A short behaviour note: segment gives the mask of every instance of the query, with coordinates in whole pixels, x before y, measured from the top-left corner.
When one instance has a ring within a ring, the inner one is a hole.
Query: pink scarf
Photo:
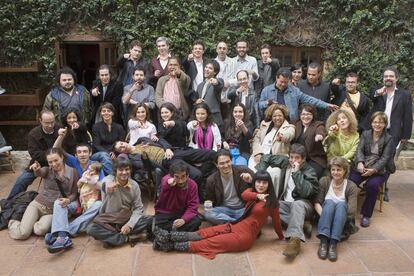
[[[203,130],[201,127],[197,127],[195,130],[194,135],[194,140],[200,149],[212,149],[213,147],[213,137],[212,128],[210,124],[207,128],[207,130],[205,136]]]

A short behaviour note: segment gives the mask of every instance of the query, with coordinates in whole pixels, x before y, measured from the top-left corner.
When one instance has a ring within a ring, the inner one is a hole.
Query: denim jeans
[[[102,152],[97,152],[92,155],[90,159],[92,161],[98,161],[102,164],[105,175],[112,175],[113,173],[112,160],[109,154],[109,153],[100,151]]]
[[[221,206],[220,206],[212,208],[210,211],[205,211],[205,219],[214,225],[227,223],[229,222],[233,222],[237,220],[243,215],[245,208],[237,209],[232,209],[227,207]]]
[[[322,235],[328,237],[326,238],[337,240],[335,241],[340,241],[344,226],[347,219],[347,209],[348,209],[346,201],[341,201],[336,203],[332,200],[329,199],[324,201],[322,208],[322,212],[318,224],[318,236]]]
[[[26,191],[28,186],[31,185],[36,178],[35,173],[34,175],[33,171],[24,169],[19,177],[17,178],[15,183],[10,193],[7,198],[8,199],[10,199],[17,195],[18,193]]]
[[[97,201],[89,208],[83,213],[71,222],[69,223],[68,214],[74,214],[80,203],[77,200],[70,203],[65,207],[63,207],[59,204],[59,200],[56,200],[54,203],[52,223],[51,233],[66,232],[72,236],[75,236],[81,232],[85,231],[88,225],[94,218],[98,213],[102,203],[101,201]]]

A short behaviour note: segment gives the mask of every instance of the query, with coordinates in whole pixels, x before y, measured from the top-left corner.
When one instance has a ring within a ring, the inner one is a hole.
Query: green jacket
[[[62,125],[62,115],[60,105],[60,100],[61,98],[60,93],[65,93],[59,88],[61,87],[55,86],[49,93],[46,97],[44,102],[43,109],[51,111],[54,113],[56,121]],[[75,87],[76,91],[80,93],[80,100],[82,103],[82,109],[78,111],[81,114],[83,123],[88,125],[90,121],[91,117],[91,104],[89,91],[85,87],[81,85],[76,84]]]
[[[297,172],[293,172],[292,177],[295,184],[295,188],[292,193],[292,197],[296,200],[303,199],[313,201],[317,196],[319,192],[319,184],[317,176],[314,170],[310,165],[305,162],[302,166]],[[289,158],[283,155],[275,155],[267,154],[262,156],[260,163],[256,165],[256,169],[261,170],[265,170],[269,167],[278,167],[282,170],[279,188],[279,194],[277,190],[276,192],[279,195],[279,200],[283,197],[287,188],[286,181],[285,182],[286,171],[289,166]]]

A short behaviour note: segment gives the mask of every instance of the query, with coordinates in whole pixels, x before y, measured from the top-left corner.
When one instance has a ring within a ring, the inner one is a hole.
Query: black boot
[[[335,240],[331,240],[330,245],[329,243],[328,259],[333,262],[335,262],[337,259],[337,241]]]
[[[189,251],[189,243],[188,241],[186,242],[178,242],[174,243],[174,248],[176,251],[187,252]]]
[[[318,257],[323,260],[325,260],[327,258],[328,252],[328,243],[326,238],[322,238],[324,239],[321,239],[318,251]]]
[[[201,240],[201,237],[195,232],[184,232],[172,231],[170,235],[171,235],[170,237],[171,241],[176,242],[192,241]]]
[[[170,241],[164,243],[156,239],[155,239],[153,243],[153,249],[157,251],[160,251],[169,252],[174,250],[174,243]]]
[[[166,243],[171,241],[171,233],[166,230],[163,229],[157,226],[155,226],[153,231],[154,237],[155,235],[155,240],[156,240],[162,243]]]

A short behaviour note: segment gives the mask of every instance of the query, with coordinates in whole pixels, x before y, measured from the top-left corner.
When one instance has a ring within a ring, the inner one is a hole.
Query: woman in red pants
[[[239,221],[233,224],[228,223],[202,229],[196,232],[171,232],[158,228],[154,229],[155,240],[153,246],[155,250],[168,251],[174,250],[199,254],[207,258],[213,259],[217,253],[234,252],[239,252],[247,250],[251,248],[259,233],[262,227],[266,223],[268,215],[272,217],[274,229],[280,240],[284,239],[280,221],[279,206],[274,190],[271,178],[268,172],[264,171],[258,171],[253,178],[254,187],[245,190],[242,194],[242,198],[247,202],[246,207],[246,211]]]

